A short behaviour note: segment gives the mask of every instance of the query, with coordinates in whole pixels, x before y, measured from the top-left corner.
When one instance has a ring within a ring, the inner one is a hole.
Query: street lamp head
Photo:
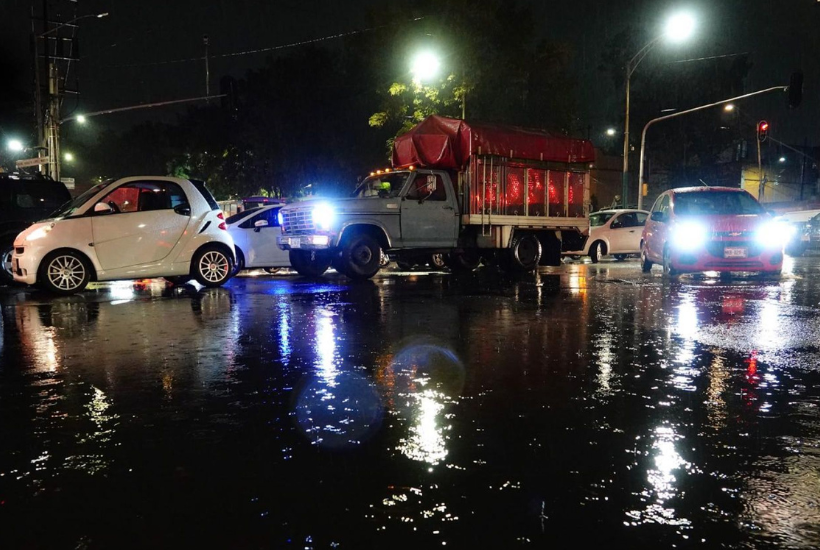
[[[411,72],[415,80],[420,83],[433,78],[438,74],[440,63],[438,57],[431,52],[427,51],[417,54],[414,58],[411,65]]]
[[[99,18],[103,18],[108,16],[109,14],[109,12],[102,12],[104,13],[97,14],[96,17]]]
[[[68,162],[72,162],[74,159],[74,157],[72,153],[66,152],[64,155],[64,160]]]
[[[694,30],[695,24],[694,18],[689,13],[679,13],[672,16],[667,22],[665,34],[668,39],[673,42],[682,42],[688,39],[692,34]]]
[[[605,131],[608,136],[612,136],[616,135],[616,130],[613,128],[609,128]]]
[[[15,152],[21,152],[24,148],[23,144],[20,140],[12,139],[8,141],[7,147],[10,151]]]
[[[779,158],[779,162],[781,163],[785,163],[786,161],[786,157],[782,156]]]
[[[724,106],[724,111],[729,112],[733,112],[735,108],[735,105],[731,103],[729,103]]]
[[[84,115],[77,115],[76,120],[78,123],[83,124],[85,123],[87,119],[86,118]]]

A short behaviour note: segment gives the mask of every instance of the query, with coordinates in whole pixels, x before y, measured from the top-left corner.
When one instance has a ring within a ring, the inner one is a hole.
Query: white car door
[[[289,267],[289,253],[280,249],[277,244],[277,238],[281,233],[281,228],[278,221],[279,208],[268,208],[242,223],[240,230],[243,234],[243,240],[247,249],[242,249],[245,254],[246,267],[251,268],[276,267]]]
[[[112,207],[113,212],[92,217],[93,245],[102,268],[108,270],[151,264],[158,264],[169,255],[185,232],[191,218],[187,198],[181,187],[175,183],[163,181],[137,181],[122,185],[113,190],[100,201]]]
[[[633,249],[633,242],[637,236],[638,244],[640,240],[641,227],[639,227],[634,212],[624,212],[610,220],[609,225],[608,237],[610,244],[609,254],[624,253],[634,252],[638,251],[636,244]]]

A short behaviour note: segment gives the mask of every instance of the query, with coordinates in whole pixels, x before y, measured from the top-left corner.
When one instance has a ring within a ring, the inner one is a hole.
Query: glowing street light
[[[724,111],[729,112],[730,112],[734,111],[735,107],[735,105],[731,103],[729,103],[724,106]]]
[[[64,160],[68,162],[72,162],[74,159],[74,157],[72,153],[67,152],[65,153],[64,154]]]
[[[8,141],[7,147],[9,151],[16,152],[22,152],[24,149],[23,143],[19,140],[15,139],[12,139]]]
[[[615,128],[608,128],[606,131],[606,135],[608,136],[612,136],[616,135],[616,131]]]
[[[83,124],[85,123],[87,119],[86,118],[84,115],[77,115],[76,120],[78,123]]]
[[[437,56],[431,52],[427,51],[417,54],[413,59],[411,65],[411,71],[414,81],[420,84],[425,81],[429,81],[437,75],[440,67],[440,62]]]
[[[779,158],[779,162],[781,163],[785,163],[786,161],[786,157],[782,156]]]
[[[695,21],[691,14],[682,12],[674,15],[668,20],[665,30],[665,34],[668,39],[673,42],[682,42],[688,39],[693,34],[695,26]]]

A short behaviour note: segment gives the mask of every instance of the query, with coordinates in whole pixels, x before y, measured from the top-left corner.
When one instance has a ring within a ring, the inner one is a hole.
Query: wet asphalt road
[[[637,262],[572,263],[514,279],[487,270],[461,277],[443,273],[386,273],[359,285],[332,274],[320,283],[291,276],[239,277],[221,289],[170,288],[162,281],[105,285],[76,297],[58,299],[19,289],[1,289],[0,407],[0,548],[531,548],[817,547],[820,542],[820,256],[788,260],[781,280],[691,278],[673,281],[641,274]]]

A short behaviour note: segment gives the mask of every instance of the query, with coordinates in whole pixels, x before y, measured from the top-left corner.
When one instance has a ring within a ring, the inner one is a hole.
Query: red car
[[[661,194],[655,202],[643,231],[641,250],[641,264],[643,272],[649,272],[654,263],[661,264],[665,274],[674,275],[685,272],[717,271],[722,272],[759,272],[779,274],[782,268],[784,244],[789,240],[791,229],[788,224],[776,220],[746,190],[723,187],[690,187],[670,190]]]

